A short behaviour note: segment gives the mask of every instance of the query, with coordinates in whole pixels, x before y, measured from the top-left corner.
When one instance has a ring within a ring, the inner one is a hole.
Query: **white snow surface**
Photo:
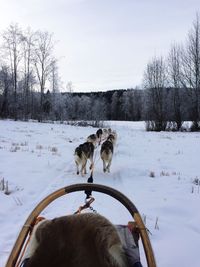
[[[157,266],[168,267],[178,266],[185,267],[200,267],[199,251],[200,247],[200,189],[198,184],[192,183],[195,179],[199,182],[200,176],[200,166],[199,162],[200,148],[200,133],[176,132],[145,132],[145,122],[107,122],[107,126],[117,131],[118,139],[116,144],[110,173],[103,173],[103,168],[99,153],[100,147],[95,150],[94,182],[112,187],[120,191],[128,197],[136,206],[145,220],[150,233],[150,238],[156,258]],[[90,127],[80,127],[63,124],[38,123],[34,122],[17,122],[6,120],[0,120],[0,181],[4,178],[8,183],[10,194],[6,195],[0,190],[0,267],[5,266],[7,259],[15,241],[27,217],[37,204],[46,196],[56,190],[71,184],[86,182],[89,175],[89,169],[87,175],[83,177],[76,175],[76,168],[73,155],[76,147],[85,141],[88,135],[95,133],[97,129]],[[94,192],[95,201],[92,207],[115,224],[125,224],[133,218],[122,204],[109,196]],[[52,218],[69,214],[75,212],[79,206],[84,204],[85,197],[84,192],[76,192],[62,197],[55,201],[44,210],[41,215],[47,218]],[[147,266],[145,261],[144,252],[140,242],[141,259],[143,266]]]

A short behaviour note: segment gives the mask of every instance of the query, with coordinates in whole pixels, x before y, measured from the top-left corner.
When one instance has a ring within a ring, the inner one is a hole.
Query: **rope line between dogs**
[[[97,154],[97,150],[99,153],[98,149],[100,146],[100,144],[99,144],[95,152],[94,160],[92,165],[91,167],[91,171],[90,176],[87,181],[87,183],[93,183],[94,179],[93,180],[94,167],[97,162],[100,158],[100,156],[96,159]],[[92,191],[90,190],[85,190],[86,197],[85,201],[87,201],[87,199],[91,198],[92,194]]]

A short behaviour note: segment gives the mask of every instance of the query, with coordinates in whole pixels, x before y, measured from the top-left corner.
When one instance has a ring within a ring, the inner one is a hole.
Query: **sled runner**
[[[61,244],[66,255],[69,250],[69,256],[64,257],[64,259],[69,259],[73,261],[72,265],[62,262],[62,264],[52,265],[57,267],[62,266],[92,266],[90,261],[89,263],[84,265],[84,261],[81,265],[77,264],[73,265],[77,258],[82,252],[80,248],[83,248],[83,255],[85,252],[87,245],[90,247],[89,255],[96,260],[94,267],[99,266],[117,266],[138,267],[142,267],[140,260],[138,239],[141,238],[142,243],[144,250],[148,267],[156,267],[156,264],[152,248],[146,228],[138,211],[134,204],[124,195],[120,192],[112,188],[103,185],[86,183],[88,184],[74,184],[60,189],[52,193],[42,200],[31,213],[27,219],[15,243],[7,262],[6,267],[26,267],[34,258],[37,251],[39,251],[40,243],[36,249],[36,252],[30,252],[30,247],[35,238],[47,245],[51,244],[51,236],[53,236],[55,250],[48,249],[46,253],[52,256],[54,253],[56,258],[60,252],[56,251]],[[77,191],[84,191],[87,193],[93,191],[106,194],[114,198],[123,204],[132,216],[134,222],[129,222],[127,226],[113,226],[107,219],[100,215],[92,213],[77,214],[86,208],[91,208],[90,206],[94,198],[92,197],[88,200],[85,205],[81,206],[74,215],[65,216],[51,220],[43,220],[35,226],[38,217],[43,210],[52,202],[56,199],[66,194]],[[106,238],[111,236],[110,240],[103,240],[107,250],[103,253],[104,248],[99,249],[89,243],[98,238],[100,238],[99,245],[100,247],[102,238],[98,236],[102,228],[105,233],[106,230]],[[73,236],[73,231],[76,232],[76,236],[85,232],[85,240],[84,237],[80,239],[82,243],[78,244],[69,238]],[[123,249],[123,256],[116,257],[116,251],[121,249],[118,245],[119,243],[119,239]],[[93,253],[102,253],[99,257],[99,262],[105,259],[105,265],[100,263],[98,265],[98,256],[93,255]],[[116,259],[119,263],[124,256],[125,258],[126,264],[121,263],[117,264],[113,263]],[[49,266],[44,263],[32,265],[33,266],[44,267]],[[47,240],[42,240],[45,230],[48,236]],[[90,223],[94,223],[94,226],[90,229]],[[77,246],[81,246],[76,253]],[[76,222],[76,218],[79,218],[79,223]],[[34,234],[34,230],[36,233],[36,238]],[[73,243],[76,244],[73,249]],[[90,236],[94,233],[95,236]],[[73,226],[76,228],[73,230]]]

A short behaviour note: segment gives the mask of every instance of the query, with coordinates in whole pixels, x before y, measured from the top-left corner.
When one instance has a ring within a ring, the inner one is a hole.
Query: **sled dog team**
[[[91,170],[94,164],[94,150],[99,146],[97,145],[101,145],[100,154],[100,156],[103,162],[103,171],[106,172],[110,172],[110,168],[115,144],[116,144],[117,136],[116,131],[112,131],[109,127],[109,129],[98,129],[96,133],[97,134],[92,134],[87,137],[87,141],[84,143],[79,145],[75,150],[74,157],[77,169],[77,176],[80,172],[83,177],[86,173],[86,167],[88,159],[90,160],[90,168]],[[100,143],[103,142],[102,144]]]

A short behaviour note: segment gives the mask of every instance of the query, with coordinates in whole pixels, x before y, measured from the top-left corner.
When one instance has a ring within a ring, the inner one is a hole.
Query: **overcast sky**
[[[94,91],[127,88],[133,88],[141,83],[146,65],[151,58],[156,55],[158,56],[167,54],[171,45],[174,41],[179,42],[184,42],[188,32],[191,27],[196,15],[200,10],[200,0],[88,0],[0,0],[0,31],[4,30],[12,23],[18,23],[23,29],[29,26],[34,30],[46,30],[54,35],[54,39],[57,40],[55,55],[59,60],[60,75],[65,88],[68,81],[72,81],[74,90],[77,91]]]

